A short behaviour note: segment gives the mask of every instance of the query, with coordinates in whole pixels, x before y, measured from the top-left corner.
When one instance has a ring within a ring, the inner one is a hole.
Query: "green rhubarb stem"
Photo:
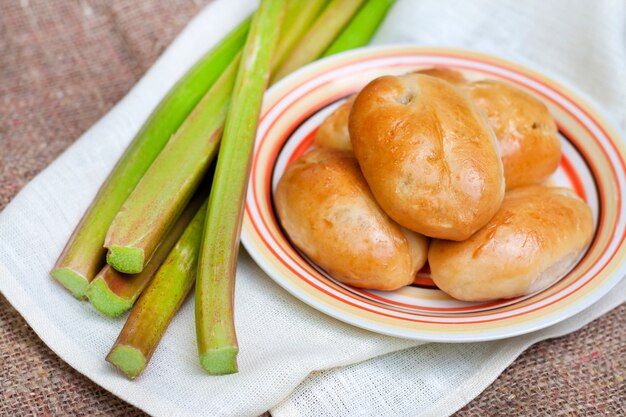
[[[141,272],[146,261],[150,256],[195,190],[208,165],[216,158],[219,147],[219,143],[234,84],[239,58],[238,56],[227,68],[222,76],[209,91],[158,156],[122,207],[110,226],[103,246],[108,247],[107,263],[120,272],[135,274]],[[302,13],[296,8],[292,8],[287,18],[293,22],[301,21],[295,15]],[[307,6],[306,13],[313,14],[315,10]]]
[[[346,25],[365,0],[332,0],[324,10],[294,49],[272,76],[272,82],[279,80],[288,74],[308,63],[320,57]]]
[[[240,50],[246,38],[250,22],[248,18],[214,48],[200,59],[175,85],[155,109],[131,143],[103,185],[89,208],[77,226],[51,272],[52,276],[72,293],[77,298],[82,298],[89,284],[104,264],[105,253],[103,245],[107,231],[120,208],[169,139],[183,122],[202,97]]]
[[[198,186],[209,165],[217,155],[220,138],[236,76],[240,57],[240,53],[233,60],[220,77],[203,98],[153,163],[114,219],[105,240],[105,245],[108,249],[107,263],[120,272],[131,273],[141,272],[147,259],[149,259],[166,232],[176,220]]]
[[[148,363],[171,320],[179,309],[194,283],[207,205],[205,201],[172,250],[165,260],[131,312],[121,332],[106,359],[133,380],[141,373]]]
[[[280,66],[317,17],[330,0],[287,0],[287,2],[284,19],[280,31],[280,40],[272,57],[272,71]]]
[[[326,57],[344,51],[356,48],[367,44],[373,36],[390,8],[396,0],[367,0],[365,3],[322,56]]]
[[[144,369],[168,325],[186,296],[195,279],[195,268],[203,232],[204,216],[206,212],[206,205],[204,205],[187,229],[133,309],[123,330],[107,359],[131,378],[135,377]],[[223,312],[226,316],[225,320],[232,320],[232,308]],[[227,294],[227,298],[232,298],[232,294]],[[325,29],[320,25],[319,30]],[[357,47],[364,45],[353,45]]]
[[[284,0],[263,0],[253,20],[243,53],[221,143],[209,204],[198,268],[196,287],[196,328],[200,363],[209,374],[224,374],[236,372],[238,347],[233,318],[233,304],[236,264],[245,195],[252,151],[264,92],[268,82],[271,57],[278,37]]]
[[[90,284],[86,294],[94,308],[101,313],[110,317],[117,317],[129,310],[150,282],[156,272],[166,258],[206,199],[209,187],[200,186],[198,191],[184,210],[157,248],[142,272],[138,274],[126,274],[115,270],[109,265],[105,266]]]

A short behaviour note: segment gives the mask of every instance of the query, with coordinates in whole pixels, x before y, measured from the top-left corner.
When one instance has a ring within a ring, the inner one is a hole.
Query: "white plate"
[[[422,340],[453,342],[493,340],[530,332],[564,320],[588,306],[605,294],[626,274],[625,253],[626,214],[621,199],[626,189],[625,149],[615,130],[588,102],[561,85],[533,71],[497,58],[466,51],[412,47],[363,48],[331,57],[300,69],[270,89],[266,95],[256,143],[241,239],[249,253],[267,274],[289,292],[314,308],[353,325],[384,334]],[[421,271],[415,285],[391,292],[357,289],[334,280],[292,247],[278,224],[273,206],[273,193],[278,180],[288,165],[311,146],[315,130],[326,116],[350,94],[359,90],[372,79],[382,75],[399,74],[435,65],[459,69],[470,80],[487,78],[507,80],[543,101],[557,120],[563,151],[562,163],[549,182],[574,189],[592,208],[596,229],[593,243],[581,261],[561,281],[540,293],[517,299],[483,303],[469,303],[452,299],[433,285],[427,270]]]

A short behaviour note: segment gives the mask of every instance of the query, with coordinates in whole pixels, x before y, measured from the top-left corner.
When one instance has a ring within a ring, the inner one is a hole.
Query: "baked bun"
[[[504,82],[491,80],[484,80],[467,84],[463,86],[477,106],[481,108],[486,114],[490,124],[499,141],[503,163],[507,190],[521,186],[539,183],[544,180],[557,169],[561,158],[560,142],[557,136],[557,129],[555,121],[545,105],[540,101],[524,91],[514,86]]]
[[[416,74],[420,74],[432,76],[443,80],[453,84],[459,84],[464,83],[467,81],[462,74],[458,71],[444,67],[438,66],[433,67],[415,71]]]
[[[325,119],[319,127],[316,133],[316,145],[320,147],[325,147],[343,150],[352,150],[352,145],[350,139],[348,128],[348,124],[349,116],[356,94],[352,94],[347,100]],[[439,78],[454,84],[458,84],[467,82],[460,72],[443,67],[433,67],[414,72]]]
[[[377,201],[385,212],[400,225],[426,236],[454,240],[465,240],[489,221],[498,209],[504,196],[504,175],[496,137],[482,114],[460,89],[445,81],[427,75],[408,74],[401,76],[383,76],[369,83],[356,97],[350,116],[349,129],[354,152],[366,180]]]
[[[416,273],[426,262],[429,239],[402,228],[391,220],[380,208],[370,192],[353,155],[349,152],[321,148],[305,154],[287,169],[278,184],[275,196],[276,207],[282,226],[294,245],[337,280],[358,287],[382,290],[393,290],[412,283]]]
[[[348,128],[348,123],[350,111],[356,95],[356,94],[350,96],[347,100],[325,119],[319,127],[316,133],[316,146],[331,148],[342,150],[352,150]]]
[[[500,210],[486,225],[467,240],[462,242],[435,240],[431,243],[429,254],[431,277],[439,288],[455,298],[466,301],[481,301],[522,296],[539,291],[555,283],[571,269],[583,254],[593,235],[593,221],[590,208],[570,189],[539,186],[527,186],[507,192]]]

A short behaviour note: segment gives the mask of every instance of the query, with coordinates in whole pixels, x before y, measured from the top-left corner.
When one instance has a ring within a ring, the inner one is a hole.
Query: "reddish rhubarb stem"
[[[192,287],[195,279],[198,255],[202,237],[207,204],[205,202],[201,207],[157,272],[155,276],[132,310],[121,332],[106,359],[131,379],[137,377],[145,368],[169,324]]]
[[[237,55],[218,80],[200,102],[153,163],[113,221],[106,236],[105,245],[108,249],[107,263],[120,272],[131,273],[141,272],[147,259],[149,259],[166,232],[176,220],[198,186],[200,181],[217,154],[219,147],[219,143],[241,55]]]
[[[179,218],[166,235],[141,273],[137,274],[127,274],[117,271],[107,264],[91,283],[86,294],[94,308],[103,314],[112,317],[117,317],[129,310],[150,282],[156,272],[168,255],[198,211],[204,200],[206,200],[208,187],[201,187],[184,210]]]

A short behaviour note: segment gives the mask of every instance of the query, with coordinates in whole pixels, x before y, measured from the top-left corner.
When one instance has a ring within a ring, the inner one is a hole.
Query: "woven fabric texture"
[[[132,1],[78,0],[1,0],[0,5],[0,209],[4,207],[21,188],[123,97],[194,14],[211,0]],[[456,415],[462,416],[479,415],[497,416],[522,415],[626,415],[626,306],[623,305],[579,331],[564,337],[539,343],[519,357],[489,388]],[[79,415],[136,416],[144,413],[125,403],[76,372],[48,349],[4,298],[0,299],[0,415]]]

